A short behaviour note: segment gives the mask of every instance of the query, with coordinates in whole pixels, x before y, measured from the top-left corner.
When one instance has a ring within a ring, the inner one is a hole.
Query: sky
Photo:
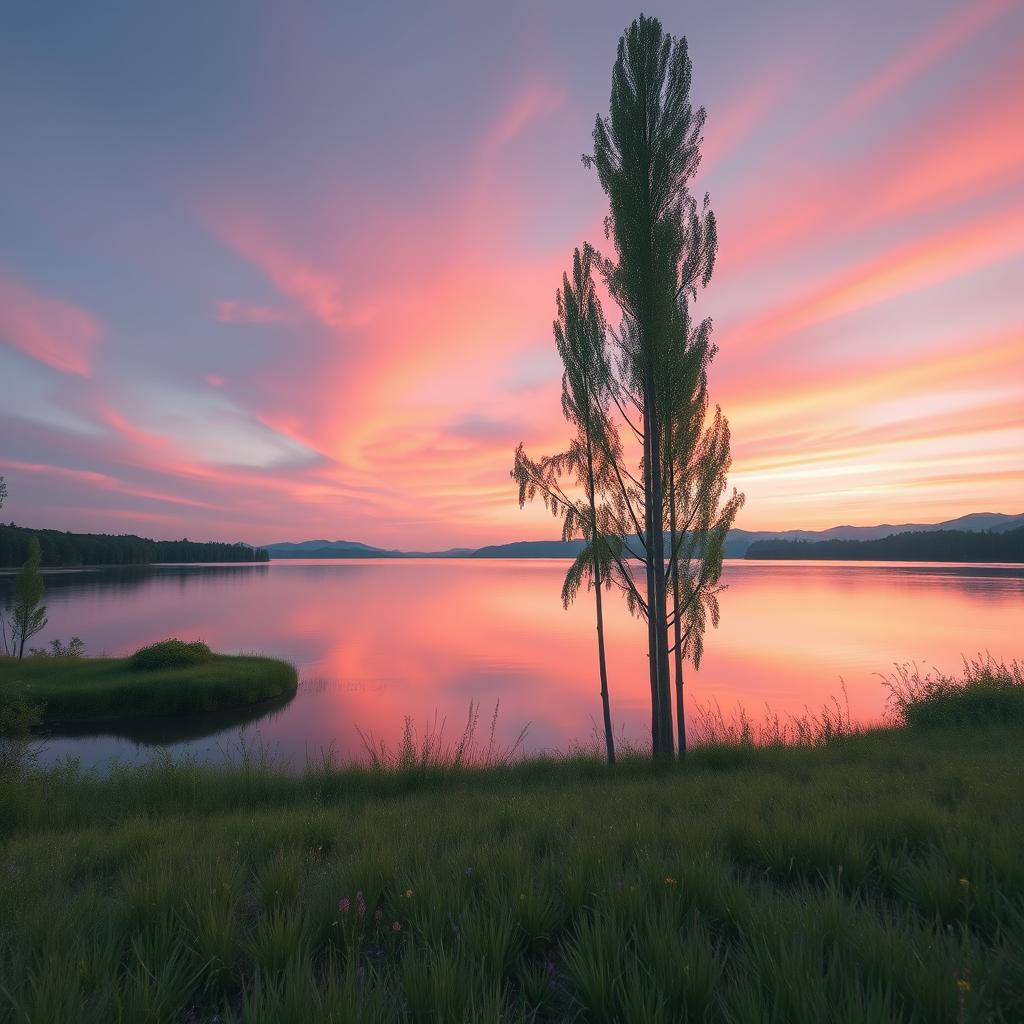
[[[559,528],[539,506],[519,510],[509,471],[520,439],[535,453],[559,450],[570,436],[559,409],[560,369],[551,332],[556,290],[576,244],[603,243],[604,194],[582,161],[597,113],[606,113],[616,40],[639,9],[620,3],[281,4],[244,2],[58,4],[42,1],[5,8],[0,50],[0,465],[10,492],[3,519],[38,527],[264,543],[322,537],[417,549],[555,537]],[[693,100],[707,109],[703,161],[693,189],[710,194],[721,237],[715,279],[697,302],[719,345],[710,390],[733,426],[733,483],[748,498],[736,525],[749,529],[821,528],[843,523],[932,522],[979,510],[1024,513],[1024,1],[1013,1],[645,5],[673,33],[687,36],[694,65]]]

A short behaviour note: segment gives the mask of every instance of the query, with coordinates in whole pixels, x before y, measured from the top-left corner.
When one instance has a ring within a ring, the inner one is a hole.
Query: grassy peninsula
[[[231,656],[214,654],[204,645],[170,641],[145,648],[128,658],[95,658],[38,656],[24,658],[0,657],[0,688],[42,706],[43,724],[186,715],[240,708],[293,695],[297,686],[296,668],[282,661],[260,656]]]
[[[1023,801],[1024,683],[1018,666],[1006,675],[980,673],[968,686],[941,685],[896,693],[898,727],[845,736],[826,730],[800,745],[756,744],[748,737],[696,747],[682,766],[626,756],[612,768],[589,756],[502,764],[479,770],[405,752],[391,767],[339,767],[327,758],[294,776],[250,748],[224,768],[167,761],[101,778],[71,768],[24,772],[0,789],[0,978],[0,1021],[550,1021],[907,1022],[1024,1020],[1024,806]]]

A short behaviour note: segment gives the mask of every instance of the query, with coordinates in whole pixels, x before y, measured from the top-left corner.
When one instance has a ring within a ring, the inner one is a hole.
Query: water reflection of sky
[[[360,750],[356,726],[380,739],[395,740],[407,714],[419,721],[446,716],[450,734],[461,730],[470,699],[482,703],[481,726],[486,732],[495,703],[501,701],[498,736],[507,743],[530,721],[528,749],[560,748],[589,739],[599,708],[592,596],[585,594],[566,612],[558,596],[566,563],[556,561],[414,560],[358,562],[275,562],[268,566],[151,567],[47,573],[48,637],[81,635],[89,653],[121,654],[164,637],[202,638],[223,652],[257,651],[289,659],[299,666],[302,684],[295,701],[247,726],[297,762],[329,745],[342,755]],[[1010,658],[1022,653],[1018,638],[1024,602],[1024,567],[858,563],[769,563],[727,562],[721,627],[709,634],[704,663],[687,681],[688,702],[718,701],[727,711],[741,702],[756,718],[767,704],[783,713],[817,708],[845,685],[853,717],[869,722],[880,717],[885,694],[877,674],[900,660],[955,671],[962,657],[984,651]],[[53,739],[44,756],[49,760],[71,753],[87,764],[151,756],[155,744],[217,758],[245,722],[243,715],[209,736],[212,723],[176,724],[130,735]],[[606,603],[609,671],[613,714],[625,736],[641,739],[649,716],[644,628],[613,598]],[[0,576],[0,602],[9,593],[13,577]]]

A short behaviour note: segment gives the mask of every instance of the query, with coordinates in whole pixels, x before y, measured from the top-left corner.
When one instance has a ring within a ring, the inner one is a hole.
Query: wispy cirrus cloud
[[[86,376],[91,375],[95,349],[103,333],[103,327],[92,314],[64,300],[42,294],[22,282],[0,271],[0,339],[13,348],[48,366],[67,374]]]
[[[877,73],[867,78],[861,86],[842,100],[835,109],[833,116],[842,119],[861,117],[879,105],[982,32],[1012,10],[1014,0],[974,0],[970,3],[954,6],[953,10],[922,36],[913,41]]]

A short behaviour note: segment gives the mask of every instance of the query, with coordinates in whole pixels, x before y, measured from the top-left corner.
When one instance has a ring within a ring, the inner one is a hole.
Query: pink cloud
[[[485,134],[480,149],[483,154],[489,155],[521,134],[528,124],[558,110],[565,102],[564,93],[546,84],[536,83],[524,88],[499,112]]]
[[[946,231],[931,234],[885,252],[854,267],[829,276],[783,302],[748,319],[726,334],[725,345],[745,350],[762,347],[788,335],[906,294],[933,286],[1024,253],[1024,207],[1004,210]]]
[[[835,116],[842,118],[862,116],[929,69],[950,53],[963,45],[1012,9],[1011,0],[972,0],[970,4],[958,5],[928,33],[902,52],[899,56],[844,100],[835,111]]]
[[[792,62],[764,74],[756,82],[743,82],[740,90],[722,110],[709,110],[701,153],[701,173],[706,174],[730,155],[754,132],[769,112],[776,108],[793,85],[797,76],[796,65]]]
[[[65,301],[45,296],[12,278],[0,274],[0,339],[12,347],[45,364],[64,373],[82,376],[91,375],[94,349],[103,333],[103,327],[91,314]]]
[[[364,323],[369,314],[365,308],[343,297],[341,283],[335,275],[316,266],[309,259],[302,257],[269,232],[256,219],[246,216],[214,215],[214,231],[240,255],[261,269],[278,290],[285,296],[295,300],[308,315],[325,326],[334,329],[349,329]]]

